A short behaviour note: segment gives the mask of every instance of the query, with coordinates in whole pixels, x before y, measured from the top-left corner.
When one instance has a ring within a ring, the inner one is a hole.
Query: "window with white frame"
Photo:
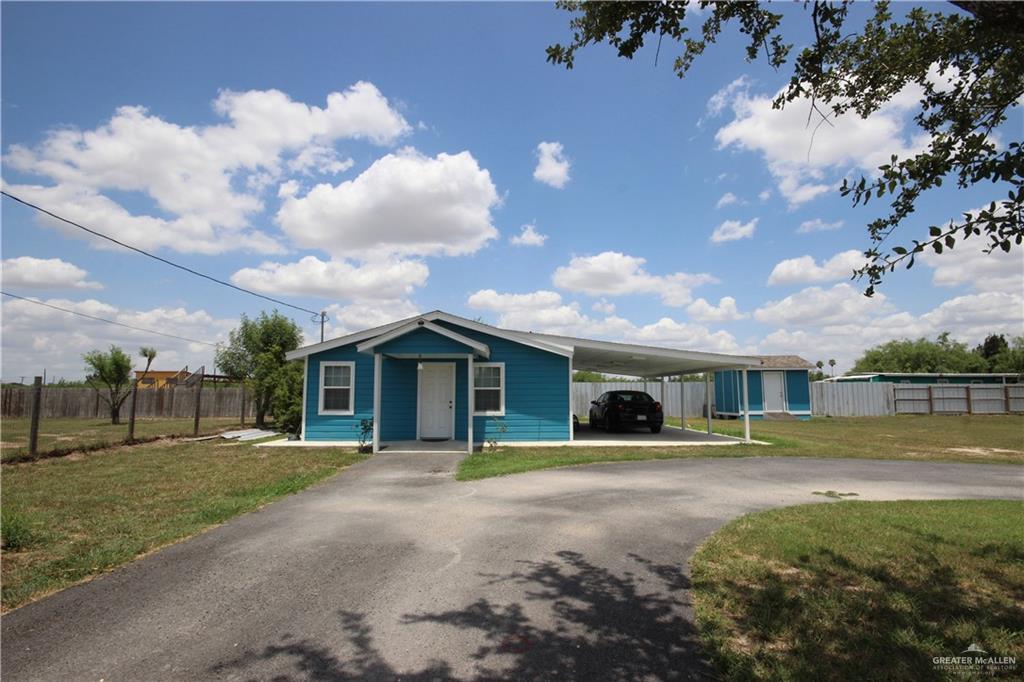
[[[474,368],[474,415],[491,416],[503,416],[505,412],[505,368],[504,363],[475,363]]]
[[[319,414],[336,415],[350,415],[354,413],[354,377],[355,371],[354,362],[337,362],[328,361],[320,363],[320,375]]]

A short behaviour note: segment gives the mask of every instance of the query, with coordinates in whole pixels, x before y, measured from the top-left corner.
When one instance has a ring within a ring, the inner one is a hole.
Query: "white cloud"
[[[652,275],[643,268],[645,259],[611,251],[607,251],[594,256],[573,257],[568,265],[558,267],[553,275],[553,283],[559,288],[575,292],[580,292],[595,296],[617,296],[635,294],[653,294],[659,296],[665,305],[677,307],[685,305],[692,300],[691,289],[702,284],[718,282],[716,278],[706,273],[693,274],[680,272],[667,275]]]
[[[535,224],[531,223],[522,226],[521,231],[518,235],[514,235],[509,239],[510,243],[516,246],[543,246],[549,236],[537,232]]]
[[[391,300],[360,301],[344,305],[334,304],[327,306],[325,310],[329,319],[325,326],[325,339],[330,339],[408,318],[427,311],[420,310],[410,301],[403,299],[389,299]],[[306,332],[304,345],[320,342],[319,327]]]
[[[234,284],[260,292],[320,297],[338,300],[351,299],[363,301],[400,298],[425,285],[429,275],[429,269],[423,262],[412,260],[387,260],[356,264],[341,260],[324,261],[314,256],[307,256],[294,263],[263,262],[258,268],[243,268],[232,275],[231,280]]]
[[[736,195],[731,192],[727,192],[719,198],[716,204],[716,210],[726,206],[735,204],[740,203],[739,199]]]
[[[734,148],[761,153],[770,171],[776,178],[780,193],[794,206],[807,202],[830,190],[836,183],[826,179],[826,172],[835,177],[852,168],[872,173],[894,153],[904,158],[923,146],[925,139],[920,133],[912,137],[906,130],[907,113],[918,104],[919,85],[910,85],[866,120],[853,112],[831,120],[831,125],[816,126],[819,118],[815,113],[808,125],[809,100],[790,101],[782,110],[772,108],[773,94],[751,95],[748,82],[712,98],[708,105],[721,112],[728,104],[734,118],[716,132],[718,148]]]
[[[562,189],[570,179],[570,161],[565,157],[563,146],[560,142],[540,142],[537,147],[536,153],[538,158],[538,162],[533,174],[534,179],[555,188]]]
[[[48,377],[75,379],[83,377],[85,373],[81,355],[94,349],[106,349],[112,344],[120,346],[125,352],[131,354],[140,368],[145,364],[136,354],[141,345],[154,346],[159,353],[154,368],[177,370],[186,365],[194,368],[205,364],[212,373],[214,348],[95,321],[48,308],[26,301],[5,299],[2,303],[3,323],[2,356],[2,375],[5,380],[41,375],[45,367]],[[86,314],[212,343],[226,340],[228,331],[237,324],[237,320],[215,318],[204,310],[191,310],[181,307],[158,307],[147,310],[124,309],[95,299],[76,301],[59,298],[45,299],[46,303]]]
[[[470,296],[467,303],[472,308],[498,313],[496,323],[502,327],[536,332],[612,340],[617,341],[734,353],[738,348],[735,338],[727,332],[710,330],[702,325],[682,323],[666,317],[648,325],[637,325],[623,318],[609,315],[603,318],[595,318],[581,313],[577,303],[565,303],[557,292],[541,291],[524,294],[502,294],[492,290],[482,290]]]
[[[49,179],[52,185],[14,185],[9,191],[80,222],[92,224],[115,237],[148,249],[168,248],[183,252],[216,253],[237,249],[280,251],[271,239],[250,227],[249,218],[263,209],[262,192],[288,168],[298,172],[338,172],[349,164],[339,159],[330,144],[341,139],[365,139],[378,144],[391,144],[411,129],[372,83],[360,82],[343,92],[330,93],[325,109],[296,102],[280,91],[221,92],[213,104],[215,112],[228,121],[206,126],[182,126],[150,114],[143,106],[120,106],[108,122],[92,130],[65,128],[49,132],[37,147],[12,146],[4,158],[5,166]],[[150,215],[133,215],[107,194],[113,192],[145,194],[157,209]]]
[[[884,294],[877,293],[871,298],[864,296],[861,291],[844,282],[827,289],[816,287],[809,287],[778,301],[769,301],[755,311],[754,316],[758,321],[777,325],[818,326],[837,323],[858,323],[868,316],[890,311],[891,307],[887,302]]]
[[[807,255],[781,261],[773,269],[768,280],[768,285],[826,282],[851,278],[854,269],[862,267],[866,262],[863,253],[858,250],[854,249],[841,252],[818,265],[813,257]]]
[[[596,312],[607,315],[610,315],[615,312],[617,306],[613,303],[603,298],[592,304],[591,309]]]
[[[319,184],[303,196],[286,196],[276,217],[282,228],[299,246],[320,249],[338,258],[377,258],[392,255],[461,255],[475,252],[499,234],[492,223],[491,210],[499,204],[499,196],[488,171],[481,168],[468,150],[454,155],[442,153],[431,159],[410,147],[380,158],[354,179],[335,185]]]
[[[1024,292],[1024,252],[1019,248],[1013,248],[1009,253],[997,248],[988,254],[983,251],[990,245],[983,237],[975,237],[965,240],[959,237],[953,249],[945,249],[941,255],[929,248],[920,255],[920,260],[934,269],[932,282],[937,286],[944,287],[967,285],[977,291],[987,291]]]
[[[797,229],[797,233],[807,233],[829,231],[841,229],[845,221],[839,220],[832,222],[826,222],[819,218],[803,221]]]
[[[723,243],[752,237],[755,231],[759,219],[755,218],[745,223],[735,220],[727,220],[720,224],[713,232],[710,239],[713,243]]]
[[[763,201],[767,201],[771,196],[771,190],[766,189],[762,191],[758,194],[759,200]]]
[[[708,100],[706,109],[708,116],[713,117],[720,115],[731,103],[739,93],[745,93],[749,88],[753,81],[746,75],[742,75],[719,90]]]
[[[727,296],[721,298],[717,307],[700,297],[687,307],[688,314],[696,320],[704,322],[721,322],[738,320],[748,318],[748,314],[739,312],[734,298]]]
[[[5,287],[36,290],[73,288],[78,289],[104,289],[101,283],[87,280],[88,272],[71,263],[58,258],[42,259],[26,256],[2,260],[2,280]]]

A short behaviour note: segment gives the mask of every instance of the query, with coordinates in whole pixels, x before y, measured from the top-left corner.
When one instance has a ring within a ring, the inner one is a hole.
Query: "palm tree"
[[[836,360],[834,359],[829,359],[828,363],[830,367],[831,374],[834,378],[834,368],[836,364]]]

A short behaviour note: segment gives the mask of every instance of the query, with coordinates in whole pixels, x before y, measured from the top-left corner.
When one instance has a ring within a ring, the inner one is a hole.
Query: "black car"
[[[640,391],[618,390],[606,392],[592,402],[589,412],[589,423],[591,429],[603,428],[607,431],[615,431],[623,428],[648,427],[652,433],[660,433],[664,422],[663,406],[647,393]]]

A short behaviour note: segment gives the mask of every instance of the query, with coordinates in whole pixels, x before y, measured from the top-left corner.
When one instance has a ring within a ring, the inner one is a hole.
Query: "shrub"
[[[3,549],[11,551],[18,551],[31,545],[35,539],[35,533],[28,516],[20,512],[12,510],[3,510],[0,514],[0,543]]]

